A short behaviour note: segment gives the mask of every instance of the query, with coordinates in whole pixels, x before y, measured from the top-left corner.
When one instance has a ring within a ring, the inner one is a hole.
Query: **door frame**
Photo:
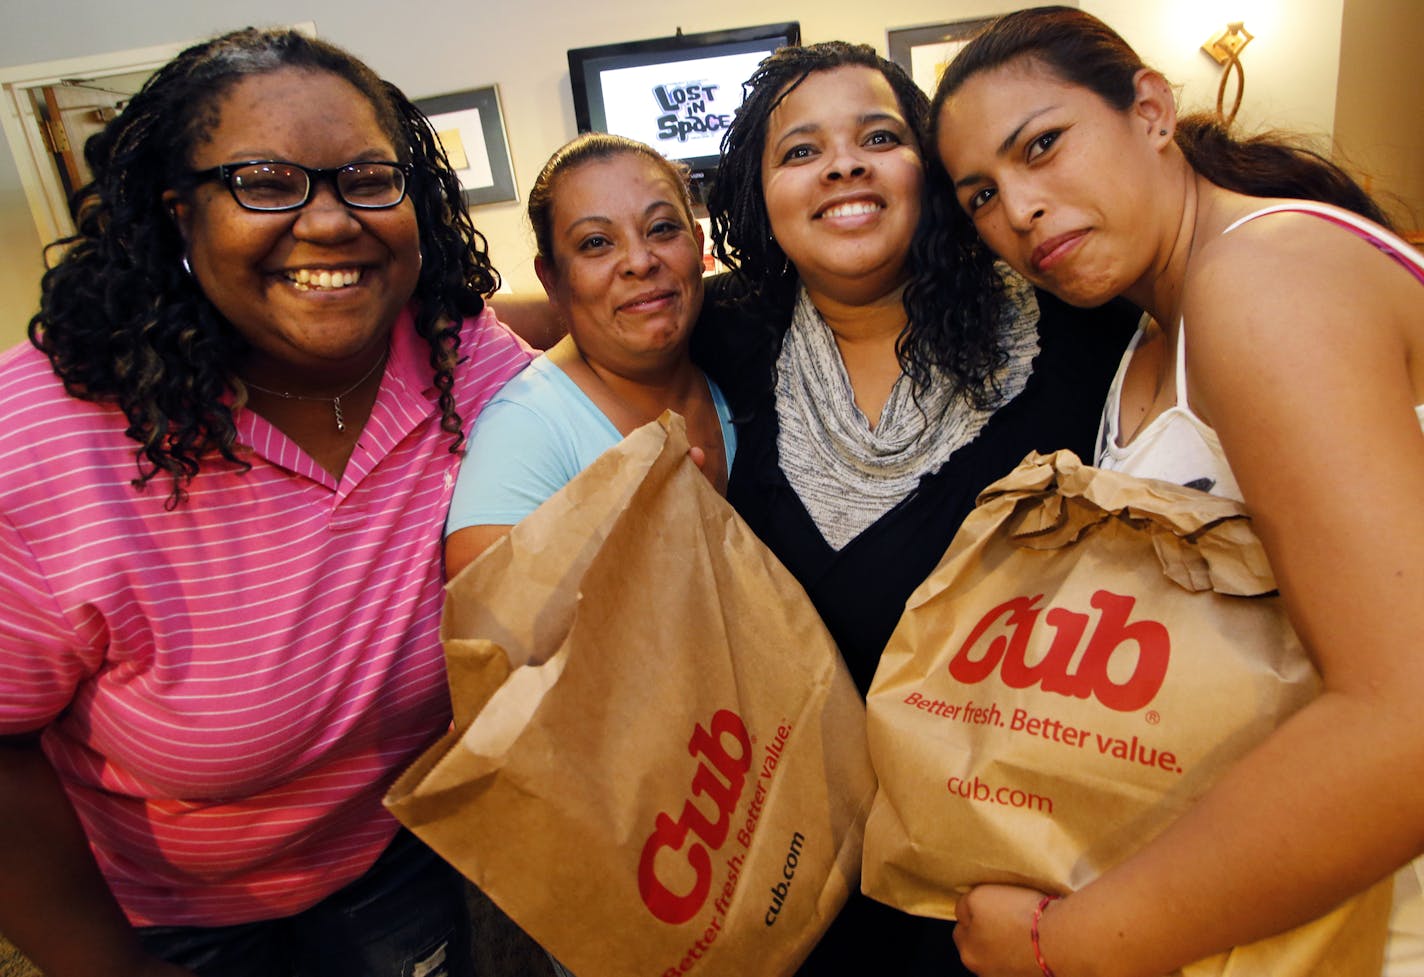
[[[42,241],[46,244],[74,233],[68,201],[52,155],[42,134],[30,95],[31,90],[75,78],[93,80],[145,70],[153,71],[170,61],[179,53],[204,39],[196,39],[108,53],[50,61],[0,69],[0,124],[16,164],[29,207]],[[315,22],[308,21],[287,26],[312,36],[316,35]]]

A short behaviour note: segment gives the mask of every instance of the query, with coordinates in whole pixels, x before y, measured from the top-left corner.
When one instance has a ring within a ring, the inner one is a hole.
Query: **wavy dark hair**
[[[1062,80],[1091,90],[1114,108],[1124,112],[1135,102],[1135,76],[1148,66],[1116,32],[1091,14],[1065,6],[1046,6],[1009,13],[994,21],[958,54],[942,75],[932,104],[931,141],[935,141],[943,104],[971,77],[1020,58],[1031,58]],[[1388,217],[1374,200],[1344,169],[1308,146],[1302,137],[1282,132],[1270,132],[1238,140],[1213,113],[1193,113],[1179,119],[1174,138],[1192,168],[1214,184],[1249,196],[1298,198],[1332,203],[1390,228]]]
[[[690,170],[686,164],[667,158],[647,144],[621,135],[598,132],[588,132],[579,135],[555,151],[550,157],[535,180],[529,194],[527,214],[535,238],[537,255],[550,265],[556,267],[553,245],[553,207],[558,179],[567,172],[588,162],[606,160],[625,155],[634,155],[646,159],[662,170],[680,191],[679,202],[690,225],[695,220],[689,186]]]
[[[250,466],[239,457],[232,409],[223,400],[229,389],[244,404],[247,390],[233,369],[248,346],[183,269],[184,243],[162,199],[165,191],[187,185],[192,148],[217,126],[220,99],[242,78],[286,68],[332,73],[353,85],[371,104],[400,161],[414,166],[407,187],[418,221],[422,265],[414,295],[416,330],[430,346],[429,362],[439,397],[442,429],[452,435],[451,451],[460,451],[464,430],[452,390],[463,318],[478,314],[500,281],[489,261],[485,239],[474,227],[463,204],[460,186],[426,117],[398,90],[345,50],[294,31],[247,28],[190,47],[154,74],[113,122],[87,142],[84,155],[94,177],[70,201],[78,232],[49,246],[63,254],[43,276],[40,311],[29,322],[29,340],[48,357],[70,396],[117,404],[128,420],[126,434],[138,443],[136,489],[165,473],[173,478],[168,507],[179,505],[202,462],[216,455],[246,470]]]
[[[855,65],[877,71],[889,82],[923,159],[933,144],[928,137],[929,99],[900,66],[881,57],[870,46],[833,41],[804,46],[784,47],[762,61],[745,86],[745,99],[722,141],[722,157],[708,197],[714,253],[736,276],[748,303],[764,313],[781,336],[787,328],[798,285],[796,270],[773,237],[763,190],[761,167],[770,116],[783,99],[811,74]],[[988,405],[998,398],[992,375],[1004,358],[1001,336],[1006,305],[1003,284],[992,257],[961,217],[959,237],[953,241],[925,240],[933,224],[933,196],[945,192],[927,166],[926,195],[907,263],[909,282],[903,297],[908,323],[896,346],[901,368],[911,379],[917,392],[926,389],[937,374],[945,376],[978,406]]]

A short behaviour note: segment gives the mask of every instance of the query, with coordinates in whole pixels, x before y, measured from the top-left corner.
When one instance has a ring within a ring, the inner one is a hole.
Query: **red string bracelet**
[[[1043,955],[1040,943],[1039,925],[1043,913],[1048,905],[1059,898],[1058,896],[1046,895],[1039,902],[1033,913],[1030,932],[1032,947],[1036,961],[1041,970],[1044,977],[1056,977]]]

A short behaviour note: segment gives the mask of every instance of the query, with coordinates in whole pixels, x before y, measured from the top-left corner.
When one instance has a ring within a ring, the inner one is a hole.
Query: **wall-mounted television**
[[[602,131],[623,135],[648,143],[670,158],[684,161],[692,170],[693,190],[700,198],[717,165],[722,137],[742,102],[743,86],[761,60],[781,46],[800,44],[799,22],[786,22],[753,27],[689,34],[574,49],[567,52],[576,121],[579,131]]]

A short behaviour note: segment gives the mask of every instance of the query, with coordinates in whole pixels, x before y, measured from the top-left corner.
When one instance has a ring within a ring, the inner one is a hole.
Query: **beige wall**
[[[0,190],[0,350],[22,340],[29,317],[37,310],[39,295],[39,282],[43,269],[40,240],[11,158],[6,153],[0,163],[0,180],[9,177],[13,182]]]
[[[1346,0],[1342,27],[1341,60],[1334,126],[1335,138],[1345,158],[1372,178],[1372,189],[1379,194],[1402,229],[1424,232],[1424,124],[1421,120],[1419,59],[1424,32],[1424,3],[1419,0]]]
[[[429,0],[401,5],[342,0],[247,0],[239,9],[210,0],[8,0],[0,40],[0,66],[12,66],[182,41],[249,23],[314,21],[319,35],[349,48],[416,98],[497,83],[500,87],[520,195],[550,152],[575,133],[565,54],[568,47],[712,29],[798,19],[807,42],[837,38],[870,43],[885,52],[887,29],[989,15],[1021,4],[991,0],[891,0],[866,4],[741,0],[659,7],[646,3],[594,4],[581,0]],[[1197,47],[1229,19],[1243,18],[1256,37],[1245,53],[1248,87],[1242,122],[1255,127],[1265,117],[1281,125],[1329,133],[1334,119],[1342,0],[1083,0],[1081,5],[1114,25],[1150,61],[1182,86],[1181,101],[1200,108],[1214,103],[1218,68]],[[37,298],[40,243],[10,155],[0,150],[0,348],[19,341]],[[474,220],[489,238],[495,263],[516,290],[535,290],[532,249],[519,202],[477,207]],[[1406,7],[1420,0],[1391,0]]]

